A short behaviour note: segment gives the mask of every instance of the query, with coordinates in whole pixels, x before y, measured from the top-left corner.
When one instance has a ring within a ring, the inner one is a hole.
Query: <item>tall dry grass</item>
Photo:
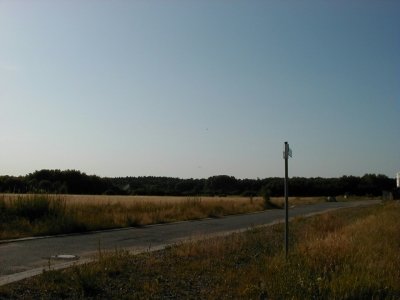
[[[78,232],[134,226],[138,226],[161,223],[198,219],[209,217],[220,217],[228,215],[259,211],[263,210],[263,204],[261,198],[228,197],[144,197],[132,196],[91,196],[69,195],[1,195],[0,200],[0,239],[7,239],[35,235],[41,235]]]
[[[7,239],[41,235],[48,235],[118,228],[198,219],[210,217],[216,218],[228,215],[261,211],[266,208],[261,197],[181,197],[159,196],[109,196],[87,195],[54,195],[32,194],[28,195],[4,194],[0,196],[0,239]],[[306,198],[290,197],[290,205],[310,204],[323,201],[323,198]],[[271,202],[278,207],[283,205],[283,198],[271,198]]]
[[[349,223],[338,214],[332,214],[316,217],[310,225],[303,229],[301,236],[297,241],[287,263],[280,257],[275,257],[268,265],[269,271],[275,274],[273,279],[275,283],[270,285],[270,289],[276,290],[280,293],[288,293],[296,298],[312,295],[317,298],[350,298],[354,299],[375,298],[400,298],[400,241],[399,237],[400,227],[399,217],[400,209],[399,204],[390,204],[384,207],[377,207],[373,210],[368,208],[368,214]]]
[[[337,211],[309,218],[299,218],[291,223],[291,242],[290,254],[287,261],[283,252],[283,226],[279,225],[251,230],[245,233],[199,241],[194,240],[170,247],[162,251],[132,256],[126,251],[119,250],[114,253],[99,253],[98,262],[62,271],[49,271],[36,278],[4,288],[0,288],[0,296],[19,298],[24,297],[49,299],[65,297],[70,298],[83,298],[87,297],[107,299],[223,299],[400,299],[400,204],[387,204],[366,208],[355,208]]]

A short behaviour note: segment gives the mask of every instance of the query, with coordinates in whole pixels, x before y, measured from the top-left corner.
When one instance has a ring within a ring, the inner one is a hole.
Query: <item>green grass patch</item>
[[[43,299],[66,298],[137,299],[322,299],[400,299],[400,293],[400,207],[397,203],[378,206],[340,210],[308,218],[296,218],[290,225],[290,253],[287,261],[283,252],[283,225],[277,225],[254,229],[244,233],[199,241],[195,240],[170,247],[165,250],[133,256],[126,251],[116,251],[112,253],[99,253],[97,262],[60,271],[45,271],[43,275],[0,288],[0,298],[39,298]]]

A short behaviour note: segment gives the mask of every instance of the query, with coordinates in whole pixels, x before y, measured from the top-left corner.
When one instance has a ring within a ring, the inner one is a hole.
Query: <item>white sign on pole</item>
[[[284,159],[288,159],[288,157],[292,157],[292,149],[290,148],[288,143],[285,143],[284,148],[283,157]]]

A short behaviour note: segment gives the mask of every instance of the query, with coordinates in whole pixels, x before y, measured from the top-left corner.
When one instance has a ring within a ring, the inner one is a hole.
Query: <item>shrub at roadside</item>
[[[37,194],[38,195],[22,196],[18,197],[14,200],[10,200],[0,199],[0,238],[17,238],[22,236],[35,235],[42,235],[58,233],[67,233],[85,230],[85,226],[78,220],[75,217],[72,213],[67,210],[65,201],[62,197]]]

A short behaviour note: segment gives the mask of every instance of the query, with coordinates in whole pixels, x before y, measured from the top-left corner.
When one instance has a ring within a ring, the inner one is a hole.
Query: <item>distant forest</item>
[[[205,195],[212,196],[216,195],[220,196],[231,195],[254,196],[260,195],[261,191],[268,190],[271,196],[283,196],[284,182],[283,178],[276,177],[261,179],[238,179],[232,176],[223,175],[213,176],[206,179],[185,179],[166,177],[155,177],[151,176],[139,177],[104,178],[93,175],[88,175],[76,170],[41,170],[24,176],[0,176],[0,193],[41,193],[74,194],[137,195],[153,195],[184,196]],[[310,178],[294,177],[289,179],[289,196],[335,196],[339,195],[378,196],[384,191],[393,191],[395,187],[395,180],[384,175],[367,174],[361,177],[349,176],[343,176],[339,178]]]

